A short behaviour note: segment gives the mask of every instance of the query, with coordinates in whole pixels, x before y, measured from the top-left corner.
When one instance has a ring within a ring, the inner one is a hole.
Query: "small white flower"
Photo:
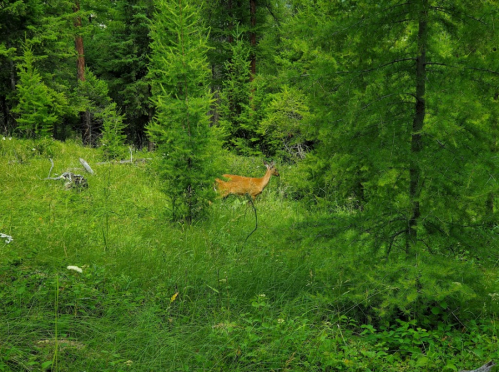
[[[0,233],[0,238],[6,238],[5,243],[8,244],[13,241],[13,240],[12,236],[7,235],[2,233]]]
[[[284,323],[286,321],[284,319],[280,318],[276,320],[278,321],[277,322],[280,324]]]
[[[9,140],[12,140],[12,137],[9,137]]]
[[[73,270],[76,271],[80,273],[82,273],[82,269],[77,266],[67,266],[68,271],[69,270]]]
[[[3,140],[6,140],[6,137],[3,137]]]
[[[34,148],[32,148],[32,151],[36,151],[36,149]]]
[[[264,294],[259,294],[258,297],[264,298],[267,296]]]

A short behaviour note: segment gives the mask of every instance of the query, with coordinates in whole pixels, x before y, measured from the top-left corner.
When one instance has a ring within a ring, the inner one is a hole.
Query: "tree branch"
[[[459,17],[468,18],[477,22],[487,25],[487,24],[479,19],[473,17],[465,14],[459,14],[461,13],[452,9],[441,7],[430,6],[430,9],[451,15]]]
[[[496,365],[495,362],[491,361],[476,369],[474,370],[462,370],[458,372],[488,372]]]

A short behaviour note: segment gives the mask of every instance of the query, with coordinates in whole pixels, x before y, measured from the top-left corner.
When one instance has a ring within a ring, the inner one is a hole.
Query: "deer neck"
[[[269,182],[272,174],[271,171],[271,169],[267,168],[267,170],[265,174],[262,178],[262,188],[265,188]]]

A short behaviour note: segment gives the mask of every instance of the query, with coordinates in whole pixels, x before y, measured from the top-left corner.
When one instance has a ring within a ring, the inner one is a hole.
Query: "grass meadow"
[[[14,239],[0,238],[0,371],[392,371],[455,371],[476,368],[491,359],[497,359],[496,278],[493,267],[476,267],[477,263],[466,261],[463,271],[481,271],[485,280],[484,296],[474,295],[469,317],[453,316],[453,312],[444,301],[434,302],[429,312],[432,323],[425,327],[402,311],[385,317],[381,310],[394,287],[385,271],[377,276],[377,264],[403,270],[402,263],[379,262],[361,250],[348,249],[344,241],[326,233],[330,215],[354,213],[340,208],[322,208],[290,197],[297,171],[291,164],[278,167],[281,177],[272,179],[266,190],[257,199],[258,229],[246,240],[255,225],[254,212],[243,198],[232,197],[212,203],[206,217],[191,225],[169,222],[167,202],[159,181],[147,163],[123,164],[101,164],[101,152],[69,142],[13,140],[0,138],[0,232]],[[265,172],[260,159],[227,156],[228,173],[243,173],[259,176]],[[88,189],[66,188],[63,180],[48,180],[51,157],[54,162],[51,178],[68,170],[86,176]],[[96,175],[85,174],[79,162],[80,156],[92,166]],[[136,152],[135,158],[151,156]],[[80,267],[80,272],[67,266]]]

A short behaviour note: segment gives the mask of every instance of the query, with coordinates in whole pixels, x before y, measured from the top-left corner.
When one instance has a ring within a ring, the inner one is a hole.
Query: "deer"
[[[268,163],[264,161],[263,162],[267,169],[265,175],[261,178],[254,178],[235,175],[225,174],[221,176],[229,181],[224,181],[220,179],[215,179],[216,183],[216,189],[222,198],[227,198],[230,194],[243,196],[247,194],[252,198],[252,202],[259,195],[268,184],[272,175],[279,177],[279,173],[275,167],[275,162]]]

